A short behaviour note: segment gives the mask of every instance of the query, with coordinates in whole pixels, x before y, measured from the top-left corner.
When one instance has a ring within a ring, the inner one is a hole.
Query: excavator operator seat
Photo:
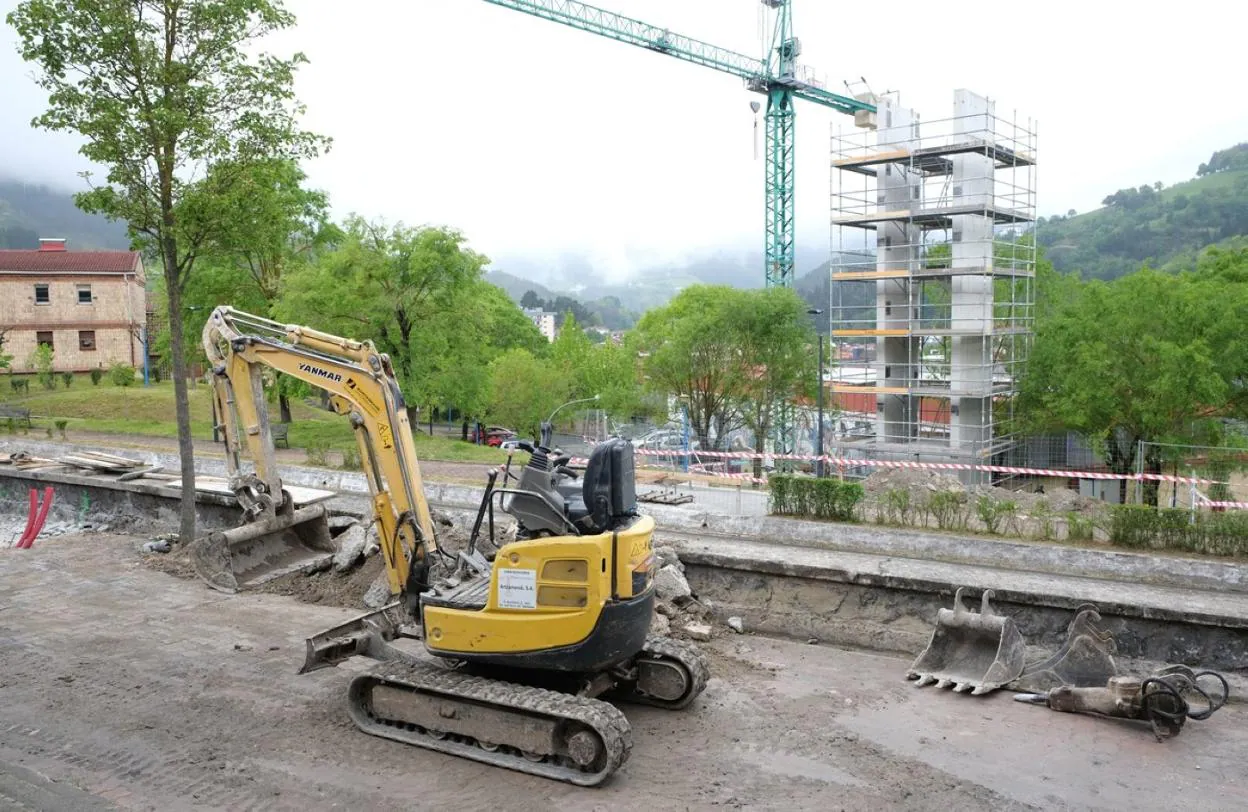
[[[583,477],[582,492],[583,502],[575,502],[569,505],[569,518],[590,533],[610,532],[637,515],[633,448],[630,442],[619,438],[613,438],[595,447],[590,457]]]

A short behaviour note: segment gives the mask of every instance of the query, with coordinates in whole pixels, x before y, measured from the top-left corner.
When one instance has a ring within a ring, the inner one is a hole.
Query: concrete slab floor
[[[1003,691],[982,699],[914,687],[902,679],[906,661],[750,635],[722,637],[708,644],[714,676],[704,696],[685,714],[626,706],[635,744],[630,761],[601,789],[581,789],[408,747],[357,732],[342,709],[346,682],[364,661],[297,677],[304,636],[353,615],[350,610],[308,605],[273,595],[224,596],[144,567],[135,552],[142,539],[99,535],[54,537],[30,551],[0,550],[0,809],[20,803],[85,808],[84,797],[122,808],[472,808],[697,809],[727,806],[796,809],[1248,809],[1248,709],[1231,705],[1209,721],[1189,723],[1180,737],[1158,745],[1145,727],[1057,713],[1013,702]]]

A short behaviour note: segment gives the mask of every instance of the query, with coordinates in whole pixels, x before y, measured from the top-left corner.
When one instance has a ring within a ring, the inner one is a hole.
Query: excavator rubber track
[[[627,683],[611,693],[612,698],[631,703],[648,705],[670,710],[680,710],[685,708],[705,690],[709,676],[709,667],[705,658],[695,646],[685,642],[663,637],[649,637],[634,662],[638,669],[678,669],[684,680],[684,691],[673,699],[666,699],[639,689],[638,683]]]
[[[538,776],[587,787],[600,784],[626,762],[632,748],[631,728],[624,714],[604,701],[476,676],[432,664],[387,663],[353,679],[349,691],[349,713],[358,727],[369,734]]]

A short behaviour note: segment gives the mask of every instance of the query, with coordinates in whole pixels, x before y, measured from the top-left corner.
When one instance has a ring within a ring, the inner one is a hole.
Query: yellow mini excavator
[[[197,572],[212,587],[230,592],[306,565],[333,550],[323,505],[296,509],[278,476],[261,372],[266,367],[325,389],[333,411],[348,418],[359,446],[393,603],[308,639],[303,673],[362,655],[380,662],[351,679],[348,694],[349,715],[364,733],[584,786],[598,785],[624,763],[632,746],[629,722],[605,697],[677,710],[687,707],[707,684],[707,665],[695,648],[679,641],[648,636],[654,609],[653,519],[636,511],[632,445],[618,438],[598,445],[579,474],[551,444],[548,426],[538,441],[523,446],[530,458],[517,475],[492,470],[467,548],[453,557],[439,547],[423,489],[406,409],[388,357],[368,342],[358,342],[218,306],[206,324],[202,342],[212,367],[214,397],[225,434],[230,483],[247,515],[243,526],[202,536],[190,547]],[[498,544],[494,532],[495,501],[518,523],[514,542]],[[484,518],[489,516],[489,547],[476,548]],[[255,473],[244,472],[240,459],[244,444],[254,462]],[[403,646],[403,638],[422,641],[425,653]]]

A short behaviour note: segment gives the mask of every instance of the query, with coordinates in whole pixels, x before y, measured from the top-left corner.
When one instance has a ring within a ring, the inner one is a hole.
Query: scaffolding
[[[998,118],[992,100],[958,89],[952,118],[921,122],[914,111],[901,107],[896,95],[879,96],[875,130],[834,131],[832,138],[832,244],[829,324],[834,350],[832,392],[836,404],[857,430],[836,436],[835,451],[848,457],[984,463],[1001,459],[1014,443],[1013,400],[1032,335],[1035,297],[1036,137],[1034,123]]]

